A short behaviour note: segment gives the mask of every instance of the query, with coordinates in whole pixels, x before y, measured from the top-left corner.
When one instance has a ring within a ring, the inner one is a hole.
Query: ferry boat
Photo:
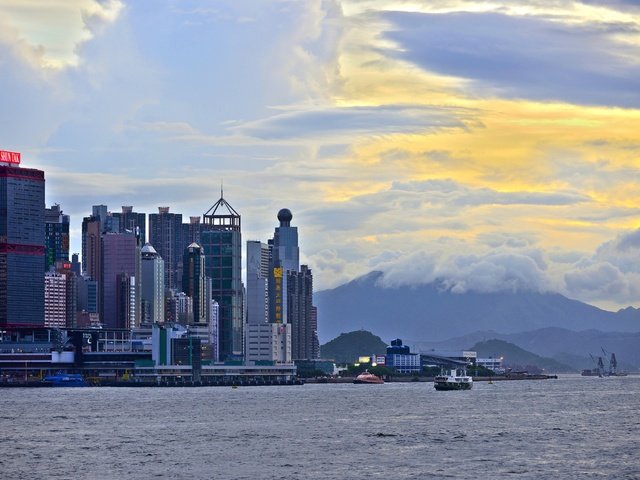
[[[43,382],[55,387],[84,387],[89,385],[81,374],[67,374],[62,372],[58,372],[54,375],[46,376],[43,380]]]
[[[440,391],[451,390],[467,390],[471,389],[473,385],[473,381],[472,377],[466,375],[466,369],[462,369],[462,375],[458,375],[457,369],[451,369],[449,375],[441,375],[434,378],[434,385],[435,389]]]
[[[380,384],[384,383],[383,379],[365,370],[365,371],[356,377],[353,382],[355,384]]]

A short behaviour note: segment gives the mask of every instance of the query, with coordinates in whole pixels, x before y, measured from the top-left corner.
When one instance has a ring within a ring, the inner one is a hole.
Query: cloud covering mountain
[[[399,337],[416,341],[435,341],[483,330],[491,330],[504,334],[509,334],[549,327],[556,327],[577,331],[588,330],[640,332],[640,310],[631,310],[615,313],[602,310],[555,293],[544,293],[527,289],[504,291],[456,290],[442,280],[419,285],[385,286],[385,273],[374,272],[334,289],[317,292],[315,299],[319,312],[319,335],[323,342],[341,333],[364,328],[386,339]]]

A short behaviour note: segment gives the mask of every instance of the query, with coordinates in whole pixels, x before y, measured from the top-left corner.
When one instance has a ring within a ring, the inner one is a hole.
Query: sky
[[[437,279],[454,292],[551,291],[613,310],[640,302],[640,0],[471,1],[333,0],[180,1],[176,0],[0,0],[0,149],[22,152],[22,166],[45,169],[47,206],[57,202],[72,219],[72,252],[80,252],[80,223],[95,204],[106,204],[113,212],[128,204],[139,212],[155,213],[160,205],[184,216],[201,215],[218,200],[223,182],[225,199],[242,215],[243,240],[271,238],[279,208],[290,208],[299,229],[302,261],[311,266],[316,290],[334,287],[373,270],[385,271],[384,286],[416,285]]]

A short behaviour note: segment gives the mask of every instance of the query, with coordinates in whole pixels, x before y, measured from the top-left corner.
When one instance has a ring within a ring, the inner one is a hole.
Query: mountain
[[[575,372],[575,369],[567,365],[561,363],[553,359],[542,357],[521,348],[516,345],[501,340],[494,339],[477,343],[469,349],[477,352],[479,358],[495,357],[504,357],[503,363],[506,367],[513,366],[525,367],[530,366],[535,366],[552,373],[562,373]]]
[[[438,350],[465,349],[472,344],[489,339],[500,339],[514,344],[526,350],[542,356],[553,358],[578,370],[586,368],[594,368],[594,362],[589,355],[604,356],[608,359],[613,351],[616,355],[620,369],[637,371],[640,367],[640,333],[614,332],[604,332],[597,330],[588,330],[577,332],[555,327],[551,327],[531,331],[509,334],[498,333],[494,331],[480,331],[438,342],[412,342],[408,338],[406,343],[410,344],[416,351],[434,349]]]
[[[336,338],[321,346],[321,358],[332,359],[339,363],[354,363],[360,355],[378,354],[385,355],[387,345],[381,338],[372,334],[371,332],[362,330],[341,334]]]
[[[489,330],[509,334],[551,327],[557,327],[575,331],[594,329],[602,331],[640,332],[640,310],[630,308],[613,313],[554,293],[515,292],[479,293],[475,292],[453,293],[434,283],[425,285],[388,288],[381,286],[382,272],[376,271],[333,289],[317,292],[314,297],[319,316],[318,323],[321,340],[327,340],[336,336],[341,332],[360,329],[366,329],[374,332],[386,340],[395,338],[410,339],[414,341],[435,341],[483,330]]]

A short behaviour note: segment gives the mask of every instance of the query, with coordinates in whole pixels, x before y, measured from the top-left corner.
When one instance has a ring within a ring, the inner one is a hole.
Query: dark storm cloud
[[[387,53],[406,59],[430,71],[471,80],[474,92],[481,95],[598,105],[611,105],[636,108],[640,106],[640,65],[637,61],[639,53],[637,47],[614,40],[614,34],[637,33],[637,25],[622,23],[595,23],[588,25],[571,25],[529,17],[515,17],[494,13],[467,13],[433,14],[391,12],[383,15],[393,26],[385,35],[399,44],[400,49]]]

